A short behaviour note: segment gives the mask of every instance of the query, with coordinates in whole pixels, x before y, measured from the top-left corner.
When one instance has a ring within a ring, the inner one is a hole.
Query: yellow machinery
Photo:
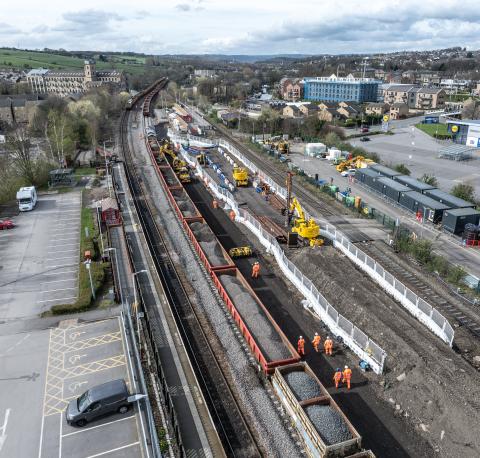
[[[324,240],[319,238],[320,231],[319,227],[313,219],[306,220],[304,212],[300,204],[296,198],[293,198],[290,207],[290,213],[296,212],[298,216],[295,218],[293,227],[292,228],[292,232],[296,233],[304,239],[309,241],[310,246],[319,246],[323,245]]]
[[[180,159],[177,157],[176,156],[172,163],[173,168],[176,173],[178,173],[179,170],[187,167],[187,163],[181,159]]]
[[[287,141],[283,140],[281,140],[276,146],[277,149],[279,153],[286,155],[290,154],[289,153],[289,144]]]
[[[200,165],[205,166],[207,165],[207,162],[205,153],[202,153],[198,155],[197,154],[196,159]]]
[[[234,167],[233,170],[233,178],[236,186],[248,186],[248,172],[246,168],[240,167]]]
[[[176,173],[181,183],[189,183],[191,182],[191,178],[190,173],[187,167],[181,167]]]
[[[232,248],[229,250],[229,254],[231,258],[248,257],[252,255],[252,250],[250,246],[245,246],[241,247],[236,247]]]

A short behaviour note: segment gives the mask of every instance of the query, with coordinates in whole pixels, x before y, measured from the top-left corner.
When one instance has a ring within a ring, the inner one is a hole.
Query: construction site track
[[[210,346],[199,320],[180,279],[161,233],[156,224],[144,190],[134,165],[128,139],[128,113],[124,112],[121,121],[121,142],[124,155],[124,165],[128,183],[141,224],[143,230],[170,307],[174,316],[183,341],[212,418],[227,456],[238,457],[262,456],[239,406],[236,401],[214,352]]]
[[[359,244],[360,249],[376,260],[385,268],[414,292],[421,297],[445,316],[456,322],[458,326],[455,330],[454,349],[459,353],[476,369],[480,371],[480,365],[471,358],[480,352],[480,315],[460,297],[456,297],[445,285],[436,285],[426,280],[425,275],[418,271],[418,269],[404,261],[382,242],[378,243]]]

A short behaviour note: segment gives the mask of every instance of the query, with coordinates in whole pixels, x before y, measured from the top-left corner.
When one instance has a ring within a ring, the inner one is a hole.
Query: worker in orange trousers
[[[252,267],[252,278],[258,278],[259,276],[260,270],[260,266],[258,262],[255,262]]]
[[[216,209],[218,208],[218,202],[215,198],[212,203],[213,208]]]
[[[318,333],[315,333],[315,335],[312,341],[312,343],[316,352],[318,353],[319,351],[319,346],[321,339],[321,338]]]
[[[329,337],[328,336],[324,343],[325,354],[328,355],[332,355],[333,351],[333,342],[331,338]]]
[[[300,356],[304,356],[305,354],[305,339],[301,336],[300,335],[297,345],[297,349],[298,353]]]
[[[350,390],[351,384],[351,379],[352,373],[351,369],[347,366],[344,367],[344,368],[342,380],[343,383],[347,382],[347,389]]]
[[[235,215],[236,217],[234,210],[231,210],[229,214],[231,221],[234,221],[235,219]]]
[[[339,389],[338,388],[339,384],[343,376],[343,374],[340,368],[337,368],[333,378],[335,383],[335,388]]]

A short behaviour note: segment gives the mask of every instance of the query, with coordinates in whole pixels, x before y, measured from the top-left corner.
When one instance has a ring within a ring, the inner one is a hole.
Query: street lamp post
[[[87,259],[84,264],[88,272],[89,276],[90,283],[92,296],[95,301],[96,299],[95,291],[91,274],[91,269],[90,271],[91,265],[91,260],[89,259]]]
[[[115,247],[111,247],[103,250],[103,253],[107,252],[114,251],[116,269],[118,281],[118,289],[120,293],[120,298],[122,306],[124,304],[122,287],[121,286],[121,282],[119,268],[117,253],[117,249]]]

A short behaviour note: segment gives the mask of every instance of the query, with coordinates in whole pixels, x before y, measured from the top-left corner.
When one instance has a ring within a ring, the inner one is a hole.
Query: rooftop
[[[356,78],[351,74],[346,77],[339,77],[334,74],[330,75],[332,76],[326,77],[312,77],[304,78],[304,82],[334,82],[357,83],[363,82],[367,83],[379,83],[381,82],[373,78]]]

